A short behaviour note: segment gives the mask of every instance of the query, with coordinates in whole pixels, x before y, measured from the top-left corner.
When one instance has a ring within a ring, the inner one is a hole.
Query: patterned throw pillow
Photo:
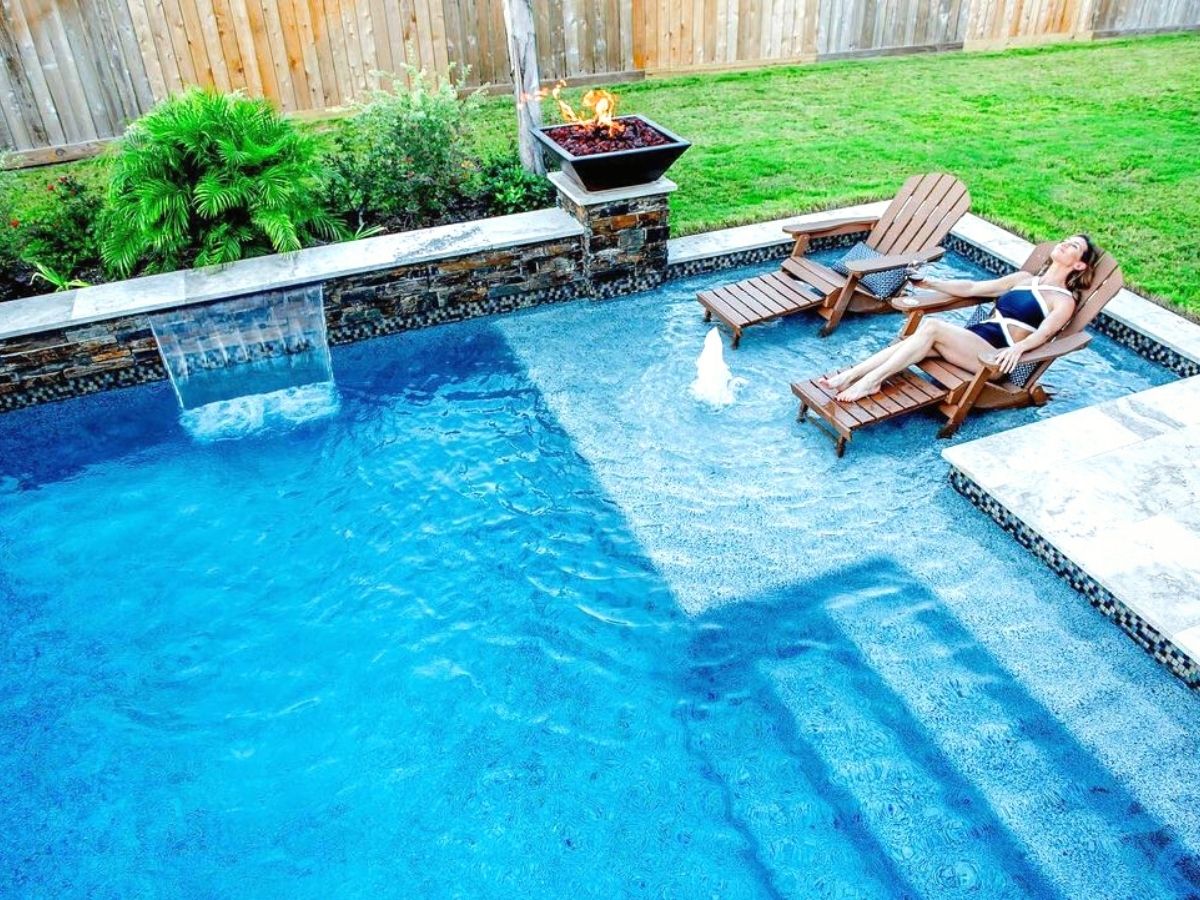
[[[902,265],[897,268],[865,275],[861,279],[861,283],[877,297],[884,299],[889,298],[899,290],[906,280],[906,266]],[[844,275],[850,274],[843,264],[849,262],[874,259],[883,255],[863,242],[858,242],[849,249],[843,257],[831,266],[834,270]]]

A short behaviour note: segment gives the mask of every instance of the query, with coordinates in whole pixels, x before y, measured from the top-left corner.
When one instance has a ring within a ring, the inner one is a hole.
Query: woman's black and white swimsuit
[[[1039,284],[1035,277],[1030,284],[1007,291],[997,299],[991,317],[977,324],[968,326],[968,330],[982,337],[998,349],[1013,346],[1016,342],[1012,332],[1012,326],[1036,331],[1050,312],[1049,304],[1042,295],[1042,291],[1054,291],[1072,296],[1071,292],[1065,288]]]

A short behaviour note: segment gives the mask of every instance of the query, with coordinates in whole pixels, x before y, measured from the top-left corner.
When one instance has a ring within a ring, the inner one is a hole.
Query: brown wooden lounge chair
[[[828,428],[835,441],[837,456],[842,456],[847,442],[859,428],[935,405],[947,420],[937,435],[943,439],[952,436],[972,409],[1010,408],[1044,404],[1049,397],[1038,381],[1055,359],[1085,347],[1092,338],[1083,330],[1123,285],[1123,275],[1112,256],[1104,252],[1097,262],[1092,286],[1079,303],[1073,317],[1055,338],[1023,356],[1016,373],[1000,380],[990,380],[999,371],[987,361],[990,355],[980,356],[983,367],[977,375],[937,358],[928,358],[887,380],[880,392],[855,402],[839,402],[813,379],[792,383],[791,390],[800,399],[799,420],[805,420],[813,413],[815,422]],[[993,298],[955,298],[942,294],[897,298],[893,307],[909,314],[899,336],[911,335],[925,314],[992,302]],[[1049,256],[1055,242],[1038,245],[1021,269],[1036,274]]]
[[[794,248],[780,271],[698,293],[698,300],[705,308],[706,322],[714,315],[733,331],[732,348],[738,347],[744,327],[813,308],[827,320],[820,333],[825,337],[837,328],[845,312],[890,312],[889,298],[876,295],[861,282],[863,276],[903,267],[910,263],[936,260],[945,252],[938,246],[969,207],[970,197],[962,182],[950,175],[933,173],[909,178],[881,216],[828,220],[811,224],[785,226],[783,230],[796,238]],[[869,230],[865,244],[882,255],[878,258],[847,263],[848,276],[804,256],[812,238],[856,233]]]

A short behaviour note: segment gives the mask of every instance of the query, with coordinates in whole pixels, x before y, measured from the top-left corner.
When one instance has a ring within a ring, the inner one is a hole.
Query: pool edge
[[[1176,645],[1091,575],[956,466],[950,463],[948,479],[955,490],[1012,536],[1017,542],[1084,597],[1098,610],[1117,625],[1157,662],[1164,666],[1192,689],[1200,692],[1200,662]]]

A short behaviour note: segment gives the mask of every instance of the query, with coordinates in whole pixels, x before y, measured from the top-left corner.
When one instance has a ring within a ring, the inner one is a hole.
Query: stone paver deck
[[[1083,570],[1196,663],[1200,658],[1200,377],[1193,377],[946,449],[943,456],[1025,524]]]

